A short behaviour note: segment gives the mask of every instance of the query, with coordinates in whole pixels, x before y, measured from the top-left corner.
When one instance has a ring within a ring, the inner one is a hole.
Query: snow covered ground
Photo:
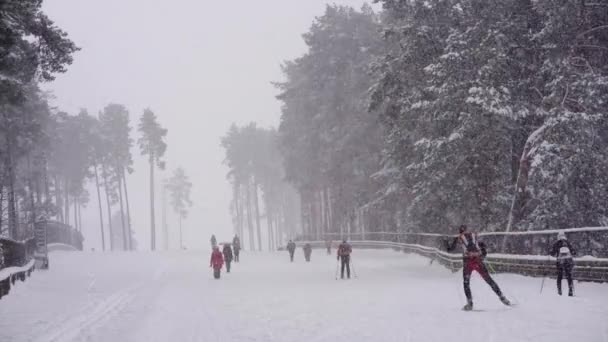
[[[608,284],[577,284],[577,298],[557,297],[553,280],[548,280],[543,295],[539,294],[541,280],[514,275],[497,275],[496,279],[508,296],[520,304],[514,308],[504,307],[477,275],[472,282],[478,312],[462,312],[461,307],[464,303],[460,273],[453,273],[420,257],[389,251],[354,251],[353,260],[358,279],[347,281],[335,280],[336,259],[319,250],[313,251],[312,263],[305,263],[300,249],[295,263],[289,263],[287,253],[243,253],[241,264],[236,264],[231,274],[223,273],[220,281],[212,279],[207,252],[125,253],[52,252],[50,271],[37,271],[24,283],[19,283],[0,303],[0,341],[180,341],[420,341],[515,342],[530,341],[573,342],[608,342]]]

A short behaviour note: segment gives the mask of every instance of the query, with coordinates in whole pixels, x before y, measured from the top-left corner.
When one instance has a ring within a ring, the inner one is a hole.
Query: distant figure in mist
[[[310,261],[312,250],[312,245],[311,247],[310,243],[306,243],[303,247],[304,257],[305,255],[305,259],[307,262],[311,262]]]
[[[331,255],[331,251],[332,241],[328,239],[325,243],[327,251],[327,255]]]
[[[229,243],[227,243],[223,245],[223,249],[222,251],[224,259],[226,266],[226,272],[230,274],[231,264],[232,260],[233,262],[233,252],[231,247]]]
[[[240,239],[238,236],[239,235],[235,235],[233,239],[233,244],[234,258],[234,262],[238,263],[239,261],[239,257],[241,248],[241,244]]]
[[[293,262],[294,258],[295,248],[296,250],[296,244],[291,240],[290,239],[286,247],[288,251],[290,256],[290,261]]]
[[[569,296],[574,296],[574,290],[572,274],[573,266],[574,268],[573,256],[576,256],[576,252],[568,240],[564,232],[558,232],[558,240],[554,243],[550,252],[550,256],[556,257],[557,277],[557,289],[560,296],[562,295],[562,279],[565,274],[569,288]]]
[[[487,253],[486,246],[483,242],[478,241],[477,234],[469,231],[466,225],[459,226],[459,235],[450,243],[446,241],[446,248],[448,252],[454,251],[459,243],[463,250],[463,285],[465,294],[467,299],[467,303],[462,309],[470,312],[473,308],[473,301],[470,286],[470,279],[473,271],[477,271],[496,294],[504,305],[510,305],[509,300],[504,296],[496,282],[492,279],[484,262]]]
[[[211,244],[211,246],[212,248],[217,246],[217,240],[215,236],[216,235],[212,235],[210,240]]]
[[[220,278],[221,270],[222,267],[224,262],[223,256],[219,249],[219,247],[215,246],[214,245],[210,261],[210,265],[213,269],[213,274],[215,279],[219,279]]]
[[[337,260],[341,262],[341,279],[344,279],[345,268],[347,274],[347,278],[350,279],[350,257],[352,252],[352,248],[350,244],[344,239],[343,242],[338,246],[337,253]]]

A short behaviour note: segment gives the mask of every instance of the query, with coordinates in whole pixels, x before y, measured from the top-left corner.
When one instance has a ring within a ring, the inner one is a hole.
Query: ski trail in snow
[[[120,312],[132,299],[140,286],[133,286],[117,292],[102,300],[96,302],[94,301],[85,306],[75,314],[61,320],[48,324],[47,330],[42,332],[36,342],[62,342],[67,341],[82,340],[93,335],[97,327],[102,326]]]
[[[0,342],[123,342],[127,342],[302,341],[315,342],[336,341],[439,342],[447,340],[477,342],[570,342],[575,341],[608,342],[608,329],[604,321],[608,314],[608,284],[579,283],[575,289],[579,297],[561,297],[556,294],[555,281],[540,295],[540,279],[510,274],[498,274],[494,277],[508,297],[519,303],[515,308],[505,307],[481,277],[476,275],[471,279],[476,309],[483,312],[463,312],[462,272],[453,273],[420,257],[391,251],[357,251],[356,267],[359,279],[335,281],[335,257],[315,253],[311,263],[304,262],[300,256],[291,264],[285,253],[251,253],[244,255],[243,263],[233,265],[234,271],[229,274],[223,272],[221,280],[213,279],[207,263],[209,254],[197,251],[157,253],[58,253],[53,255],[53,270],[34,274],[35,279],[18,287],[0,303]]]

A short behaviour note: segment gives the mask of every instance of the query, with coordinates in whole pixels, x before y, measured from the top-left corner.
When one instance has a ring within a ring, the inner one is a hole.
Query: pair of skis
[[[338,260],[335,273],[335,280],[338,280],[338,274],[340,266],[340,260]],[[358,276],[355,270],[353,263],[351,262],[350,266],[353,272],[354,278],[357,279],[358,279]]]

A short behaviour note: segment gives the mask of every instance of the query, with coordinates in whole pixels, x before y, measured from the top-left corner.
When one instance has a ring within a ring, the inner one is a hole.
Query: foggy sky
[[[228,209],[231,196],[230,186],[226,179],[227,169],[222,164],[224,153],[219,140],[233,122],[243,124],[254,121],[265,127],[278,125],[281,104],[275,99],[277,91],[269,82],[282,80],[280,65],[282,61],[297,57],[306,51],[301,35],[308,30],[315,16],[323,15],[326,0],[250,0],[224,1],[194,0],[45,0],[44,11],[82,48],[67,72],[45,87],[53,92],[56,97],[52,104],[74,115],[83,107],[96,115],[107,103],[120,103],[129,107],[134,140],[139,137],[136,127],[144,108],[150,107],[157,115],[161,124],[168,129],[165,177],[177,167],[183,165],[193,184],[192,200],[194,204],[184,225],[184,242],[190,249],[208,245],[210,234],[215,233],[220,241],[232,236],[232,225]],[[147,161],[140,157],[138,145],[134,144],[132,151],[135,171],[128,180],[133,226],[141,249],[149,249],[149,179]],[[89,187],[91,201],[83,217],[85,248],[100,249],[98,207],[96,193]],[[167,219],[175,237],[171,241],[172,246],[177,246],[177,218],[173,214]],[[157,185],[157,237],[160,233],[160,192]],[[331,1],[360,8],[364,1],[360,0]],[[159,171],[157,184],[164,176]]]

